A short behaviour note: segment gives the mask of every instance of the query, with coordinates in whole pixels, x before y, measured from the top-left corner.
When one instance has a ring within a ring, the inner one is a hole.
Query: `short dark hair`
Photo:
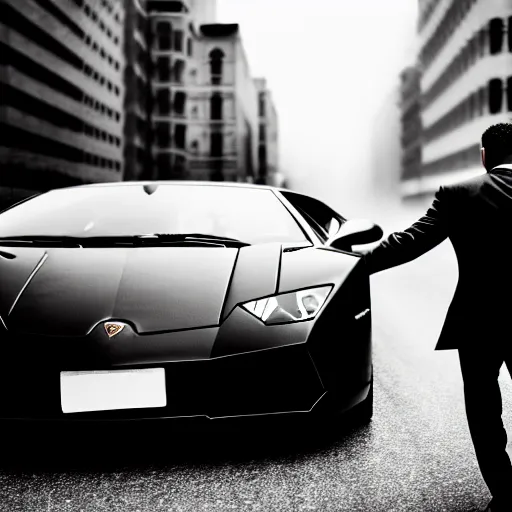
[[[512,157],[512,123],[499,123],[489,127],[482,135],[482,146],[485,148],[486,164],[487,171],[504,163],[508,158]]]

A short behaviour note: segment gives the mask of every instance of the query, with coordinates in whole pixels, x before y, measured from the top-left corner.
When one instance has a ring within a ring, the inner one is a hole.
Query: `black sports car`
[[[371,222],[347,220],[317,199],[291,191],[257,185],[198,182],[122,182],[57,189],[25,200],[0,213],[0,340],[2,348],[0,419],[95,420],[200,417],[210,419],[292,413],[341,413],[355,407],[366,421],[372,416],[373,384],[369,277],[361,254],[353,252],[353,246],[376,242],[382,237],[382,230]]]

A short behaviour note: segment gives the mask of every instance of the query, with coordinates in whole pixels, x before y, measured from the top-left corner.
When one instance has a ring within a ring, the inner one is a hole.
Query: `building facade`
[[[276,109],[271,92],[268,88],[266,79],[262,78],[258,78],[254,80],[256,86],[258,97],[258,112],[259,126],[258,149],[258,162],[257,183],[277,186],[281,185],[278,173],[278,168],[279,164],[278,159],[279,155],[278,150],[278,118]]]
[[[510,0],[419,0],[418,34],[419,44],[418,63],[421,69],[421,86],[422,154],[421,177],[403,181],[403,195],[431,192],[443,184],[451,183],[481,173],[480,150],[481,133],[489,126],[501,122],[509,122],[512,118],[512,8]]]
[[[215,2],[166,2],[155,0],[147,2],[150,24],[150,45],[153,69],[151,77],[153,102],[152,116],[154,179],[175,179],[249,181],[253,180],[256,168],[258,127],[256,89],[250,74],[238,27],[234,24],[202,23],[209,15],[215,20]]]
[[[2,205],[37,192],[63,186],[91,182],[122,180],[124,110],[123,106],[124,90],[124,54],[123,50],[124,2],[108,0],[36,0],[29,2],[15,0],[3,0],[0,4],[0,190]]]
[[[152,103],[150,74],[151,76],[151,60],[148,46],[149,28],[147,9],[147,0],[125,0],[124,49],[125,60],[124,79],[125,86],[124,109],[125,116],[124,129],[124,169],[123,178],[127,181],[145,179],[151,179],[153,166],[151,149],[152,141],[151,119]]]
[[[0,0],[0,208],[29,195],[54,188],[85,183],[127,180],[176,179],[255,181],[258,172],[259,128],[257,87],[251,75],[238,24],[216,24],[216,0]],[[269,141],[265,146],[271,170],[276,164],[277,142]]]

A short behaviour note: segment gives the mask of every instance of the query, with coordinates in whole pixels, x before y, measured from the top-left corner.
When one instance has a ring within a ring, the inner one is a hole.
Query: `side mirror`
[[[341,227],[337,233],[328,240],[326,245],[341,250],[352,251],[352,246],[357,245],[364,245],[380,241],[384,234],[381,227],[366,219],[352,219],[346,221]]]

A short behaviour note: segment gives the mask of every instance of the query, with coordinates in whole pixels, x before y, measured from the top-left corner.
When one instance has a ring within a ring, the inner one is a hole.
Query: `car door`
[[[324,244],[334,235],[339,231],[346,219],[320,200],[313,198],[309,196],[293,192],[285,191],[281,191],[282,196],[297,210],[315,233],[320,240]]]

